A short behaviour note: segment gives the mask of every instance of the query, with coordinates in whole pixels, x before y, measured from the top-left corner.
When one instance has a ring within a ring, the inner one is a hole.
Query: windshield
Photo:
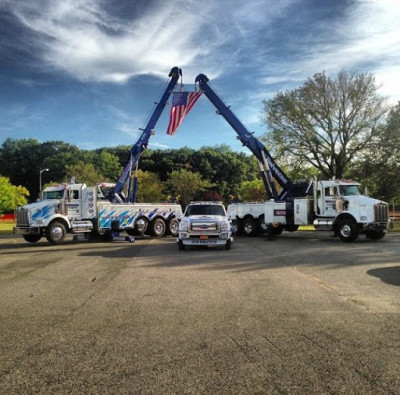
[[[343,196],[362,195],[359,189],[359,185],[341,185],[340,187],[339,185],[340,194]]]
[[[185,216],[198,215],[216,215],[225,216],[225,211],[223,206],[219,205],[189,205],[185,213]]]
[[[49,191],[45,191],[43,194],[43,198],[44,200],[49,199],[62,199],[64,195],[64,191],[63,189],[61,190]]]

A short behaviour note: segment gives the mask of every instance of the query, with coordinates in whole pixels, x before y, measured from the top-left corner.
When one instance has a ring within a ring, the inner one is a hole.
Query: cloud
[[[384,84],[396,83],[395,71],[400,63],[400,26],[398,22],[400,13],[400,3],[396,0],[356,0],[348,4],[341,17],[328,23],[324,20],[314,20],[313,35],[303,35],[303,40],[296,40],[296,49],[291,48],[288,52],[288,57],[279,61],[275,59],[267,64],[268,74],[259,80],[265,85],[279,86],[280,90],[289,89],[301,84],[308,78],[318,72],[325,71],[329,74],[336,73],[342,69],[374,72]],[[384,88],[386,92],[390,90],[395,94],[395,89]]]
[[[154,142],[149,142],[149,147],[152,148],[167,149],[171,148],[168,145],[162,144],[156,142],[152,143]]]
[[[225,39],[218,29],[209,25],[207,34],[200,35],[199,31],[204,24],[199,23],[208,11],[214,7],[212,2],[205,6],[195,2],[157,2],[132,21],[109,14],[105,10],[104,3],[99,0],[74,0],[58,1],[40,0],[33,3],[27,0],[17,2],[7,2],[3,4],[18,20],[23,27],[33,33],[31,45],[39,49],[39,55],[44,64],[56,70],[61,70],[79,80],[100,81],[123,83],[133,76],[143,74],[160,74],[165,75],[165,71],[176,65],[182,66],[191,64],[198,58],[204,57],[220,45]],[[201,42],[204,38],[208,42]]]
[[[79,80],[123,83],[133,76],[146,74],[163,75],[173,66],[185,67],[185,73],[191,81],[200,72],[206,72],[212,79],[233,67],[241,61],[241,50],[237,47],[241,40],[250,40],[253,29],[266,23],[294,0],[285,0],[279,5],[267,6],[263,0],[253,0],[244,4],[238,0],[223,0],[219,2],[204,0],[201,3],[195,0],[179,0],[167,2],[161,0],[145,2],[146,6],[130,18],[112,13],[112,9],[105,0],[65,0],[61,1],[43,0],[21,0],[17,2],[5,1],[3,5],[19,22],[27,31],[32,33],[30,37],[32,53],[38,53],[40,59],[47,67],[64,72]]]

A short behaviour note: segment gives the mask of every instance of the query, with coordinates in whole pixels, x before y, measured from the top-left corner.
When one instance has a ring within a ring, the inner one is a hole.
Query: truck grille
[[[29,226],[28,210],[23,208],[20,208],[16,210],[16,222],[17,226]]]
[[[191,229],[193,231],[216,231],[218,228],[217,223],[213,222],[194,222],[193,224],[192,222]]]
[[[388,221],[389,213],[389,208],[387,204],[383,203],[379,203],[374,206],[375,222],[386,222]]]

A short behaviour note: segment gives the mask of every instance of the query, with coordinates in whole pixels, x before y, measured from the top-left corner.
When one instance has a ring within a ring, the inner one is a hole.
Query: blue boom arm
[[[136,165],[142,152],[147,148],[148,142],[154,128],[166,105],[168,100],[182,73],[181,69],[174,67],[169,74],[170,80],[159,102],[158,102],[147,124],[136,143],[132,147],[127,162],[122,172],[110,197],[110,200],[115,200],[116,196],[120,195],[130,175],[132,170]],[[129,194],[126,200],[130,201]]]
[[[222,101],[212,89],[208,83],[209,79],[203,73],[196,77],[196,82],[207,97],[216,108],[219,114],[227,121],[237,134],[240,141],[255,155],[259,162],[261,175],[269,199],[286,200],[289,196],[288,192],[292,189],[293,184],[280,167],[275,162],[263,144],[250,133],[240,121],[226,105]],[[273,179],[276,180],[282,189],[278,194]]]

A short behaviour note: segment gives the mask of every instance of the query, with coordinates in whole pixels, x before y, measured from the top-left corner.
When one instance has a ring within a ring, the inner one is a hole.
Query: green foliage
[[[400,165],[399,161],[400,153],[400,102],[390,110],[386,123],[374,140],[369,150],[356,161],[348,172],[347,176],[363,181],[363,183],[368,189],[370,195],[394,203],[400,203]]]
[[[97,171],[92,163],[78,162],[77,164],[71,165],[66,165],[66,177],[65,181],[68,182],[70,181],[72,177],[75,177],[75,183],[85,183],[90,186],[92,186],[103,181],[103,175]]]
[[[292,162],[307,163],[317,168],[324,178],[336,177],[341,178],[355,158],[370,147],[374,138],[378,135],[380,130],[379,126],[383,119],[387,109],[384,103],[384,98],[378,95],[374,75],[367,73],[348,73],[342,70],[335,80],[328,77],[323,73],[316,74],[297,89],[283,93],[278,93],[272,100],[264,101],[265,109],[265,122],[269,128],[266,139],[272,145],[274,156],[292,158]]]
[[[239,198],[241,201],[245,201],[249,202],[253,201],[257,201],[261,202],[266,200],[266,193],[262,179],[256,179],[249,181],[243,181],[240,185],[238,192]]]
[[[117,156],[106,151],[107,150],[103,150],[95,156],[93,160],[94,165],[97,170],[102,176],[104,181],[115,181],[119,176],[122,170],[122,166],[120,165],[119,160]]]
[[[153,202],[155,203],[165,201],[166,197],[163,191],[164,186],[161,182],[157,174],[138,170],[138,183],[137,202],[142,202],[146,203]]]
[[[190,201],[201,198],[201,193],[210,188],[214,185],[211,182],[202,178],[201,174],[194,172],[189,171],[185,169],[175,170],[170,174],[168,182],[171,191],[175,197],[179,196],[179,202],[185,207]]]
[[[11,184],[9,178],[0,176],[0,214],[13,211],[17,207],[23,205],[27,203],[27,196],[29,196],[29,191],[25,187],[21,186],[15,186]]]

